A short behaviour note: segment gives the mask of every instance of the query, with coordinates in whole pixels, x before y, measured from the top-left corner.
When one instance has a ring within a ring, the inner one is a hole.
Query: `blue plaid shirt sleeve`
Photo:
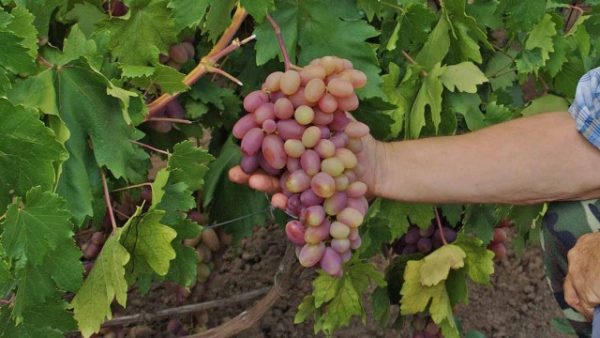
[[[577,88],[575,98],[568,111],[576,121],[577,129],[587,140],[600,149],[600,67],[588,72],[580,79]]]

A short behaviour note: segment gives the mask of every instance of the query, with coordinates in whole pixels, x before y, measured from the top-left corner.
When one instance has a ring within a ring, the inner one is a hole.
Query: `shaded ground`
[[[560,312],[544,279],[541,253],[538,248],[531,248],[520,259],[512,256],[506,261],[497,265],[497,272],[490,287],[472,285],[469,304],[461,307],[458,313],[465,329],[477,329],[483,332],[490,338],[502,337],[521,338],[559,338],[567,336],[557,332],[550,323],[551,319],[560,316]],[[215,255],[215,268],[207,283],[194,289],[190,295],[174,292],[173,288],[160,288],[152,291],[148,299],[132,298],[127,313],[148,312],[184,303],[192,303],[224,298],[272,285],[274,275],[286,245],[284,232],[275,228],[261,228],[256,231],[253,237],[245,241],[239,246],[230,248],[223,253]],[[297,305],[311,288],[310,283],[314,275],[309,271],[305,271],[294,287],[287,292],[288,296],[280,300],[255,327],[243,333],[239,337],[260,338],[265,337],[313,337],[312,323],[293,325]],[[254,301],[247,301],[233,306],[206,311],[193,315],[186,315],[179,317],[189,332],[196,332],[219,325],[250,307]],[[390,329],[383,329],[369,320],[366,326],[357,320],[348,328],[338,332],[337,337],[405,337],[406,333]],[[166,331],[166,321],[139,326],[133,330],[122,332],[119,336],[140,337],[171,337]]]

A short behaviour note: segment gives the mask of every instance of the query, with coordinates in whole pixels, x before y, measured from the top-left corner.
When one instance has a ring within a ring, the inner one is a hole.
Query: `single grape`
[[[333,177],[336,177],[340,175],[344,172],[345,168],[343,162],[336,157],[330,157],[332,158],[328,158],[321,161],[321,171],[327,173]]]
[[[183,107],[179,101],[177,100],[171,100],[166,106],[165,113],[164,113],[166,117],[175,118],[181,119],[185,117],[185,111]]]
[[[345,80],[338,78],[334,78],[329,81],[327,85],[327,91],[334,96],[338,98],[348,97],[354,93],[354,89],[351,83]]]
[[[256,123],[255,118],[253,114],[247,114],[238,120],[233,127],[232,132],[233,136],[237,138],[238,139],[242,139],[249,130],[258,126]]]
[[[359,198],[365,195],[367,191],[367,185],[364,183],[360,181],[356,181],[352,183],[351,183],[348,188],[346,192],[349,198]]]
[[[318,153],[321,158],[329,158],[335,155],[336,147],[334,143],[330,140],[326,139],[321,139],[317,144],[315,148],[316,152]]]
[[[287,95],[291,95],[295,93],[299,88],[301,83],[301,79],[300,75],[297,71],[293,70],[289,70],[281,75],[279,83],[280,89],[283,93]]]
[[[504,242],[507,240],[507,236],[506,232],[504,228],[495,228],[494,231],[493,242]]]
[[[416,244],[409,244],[411,245],[406,245],[402,251],[401,254],[413,254],[417,252],[418,250]]]
[[[252,113],[253,112],[260,106],[265,103],[269,101],[269,98],[267,94],[261,90],[257,90],[250,93],[244,98],[243,103],[244,109],[248,112]]]
[[[338,191],[346,191],[350,184],[349,181],[348,177],[345,175],[340,175],[334,178],[337,192]]]
[[[506,258],[507,256],[507,249],[504,243],[492,243],[489,247],[490,250],[494,252],[495,256],[494,258],[497,260],[502,260]]]
[[[349,138],[347,144],[347,148],[351,151],[356,154],[361,152],[363,148],[363,144],[361,139]]]
[[[327,125],[333,121],[333,114],[326,113],[324,112],[320,109],[314,109],[315,115],[312,123],[316,125],[323,126]]]
[[[301,169],[300,161],[298,158],[288,157],[286,168],[288,172],[293,172],[299,169]]]
[[[345,168],[349,169],[353,169],[358,164],[358,160],[356,156],[351,150],[344,148],[338,148],[335,155],[337,158],[341,160]]]
[[[210,250],[214,252],[219,250],[220,246],[220,242],[219,238],[214,229],[208,228],[204,228],[204,229],[201,234],[202,241]]]
[[[342,254],[350,250],[350,240],[346,238],[343,238],[339,239],[332,239],[331,242],[331,248],[333,249],[340,254]]]
[[[304,154],[306,150],[304,145],[302,141],[295,139],[289,139],[285,141],[284,146],[285,153],[289,156],[294,158],[298,158]]]
[[[424,229],[420,229],[419,232],[419,233],[421,237],[430,237],[434,234],[435,228],[433,225],[431,225]]]
[[[361,214],[366,215],[368,210],[369,205],[367,200],[363,195],[362,197],[356,198],[348,198],[347,206],[355,209],[359,211]]]
[[[345,224],[338,221],[333,221],[330,228],[330,233],[331,237],[341,239],[349,238],[348,237],[350,233],[350,227],[349,227]]]
[[[357,95],[353,93],[353,94],[350,95],[346,97],[341,98],[337,98],[338,110],[349,112],[353,111],[357,109],[359,105],[359,101]]]
[[[266,119],[262,124],[262,128],[264,132],[268,134],[272,134],[276,132],[277,128],[277,126],[276,122],[272,119]]]
[[[318,103],[318,107],[325,113],[331,114],[335,112],[338,108],[338,103],[336,98],[332,95],[328,93],[325,93],[321,98]]]
[[[273,92],[279,91],[280,89],[280,81],[284,73],[280,71],[276,71],[268,75],[263,84],[262,89],[266,91]]]
[[[311,107],[315,105],[314,103],[308,102],[305,98],[304,91],[304,87],[300,87],[297,92],[289,96],[288,97],[290,101],[293,105],[294,107],[307,106]]]
[[[300,200],[303,206],[308,207],[315,205],[319,205],[323,203],[324,199],[316,195],[311,189],[306,190],[300,194]]]
[[[281,120],[277,122],[277,129],[280,137],[284,140],[292,139],[296,139],[300,140],[303,134],[306,127],[299,124],[294,120]]]
[[[351,121],[344,112],[340,111],[336,111],[333,115],[334,115],[333,121],[329,124],[329,126],[332,130],[337,131],[344,131],[344,130],[348,125]]]
[[[104,244],[105,239],[105,235],[103,232],[99,231],[93,233],[90,240],[92,244],[100,245]]]
[[[420,237],[419,229],[416,227],[412,226],[407,232],[404,237],[405,242],[408,244],[416,244],[418,240],[419,240],[421,236]]]
[[[357,239],[353,240],[350,241],[351,245],[350,244],[351,249],[355,250],[359,248],[360,247],[362,243],[362,240],[359,236]]]
[[[311,186],[311,178],[302,170],[298,170],[290,174],[290,175],[285,183],[286,189],[293,193],[299,193],[307,189]]]
[[[83,256],[87,259],[91,259],[96,258],[101,250],[102,246],[94,243],[89,243],[85,248],[83,251]]]
[[[288,201],[287,208],[286,210],[295,215],[299,213],[301,205],[299,194],[293,194],[288,197]]]
[[[430,238],[420,238],[418,242],[417,243],[417,247],[419,251],[420,252],[424,254],[431,252],[432,248],[432,243]]]
[[[324,252],[320,261],[320,266],[324,271],[330,275],[335,276],[340,276],[342,271],[342,260],[339,254],[334,250],[330,248],[326,248]]]
[[[181,44],[175,44],[170,47],[169,51],[169,55],[170,59],[180,64],[183,64],[187,62],[189,58],[188,57],[188,53],[185,47]]]
[[[324,210],[322,206],[318,205],[314,205],[304,209],[306,210],[305,223],[309,225],[314,227],[320,225],[325,219],[326,215]]]
[[[331,132],[330,129],[325,126],[319,126],[320,136],[321,139],[327,139],[331,136]]]
[[[301,83],[305,86],[310,80],[315,79],[324,79],[326,76],[325,70],[320,66],[316,65],[310,65],[305,67],[300,71]]]
[[[302,138],[302,144],[307,148],[313,148],[318,143],[321,138],[321,131],[319,127],[313,126],[309,126],[304,132]]]
[[[439,334],[440,332],[440,327],[437,325],[432,321],[430,321],[427,325],[425,329],[425,332],[433,336],[435,336]]]
[[[332,196],[336,192],[334,179],[330,175],[326,173],[320,172],[313,176],[311,180],[310,185],[314,192],[319,196],[323,198],[327,198]]]
[[[317,226],[311,226],[306,229],[305,236],[304,238],[307,243],[312,244],[318,244],[328,239],[329,239],[330,228],[331,222],[327,221]]]
[[[277,99],[274,104],[274,110],[275,116],[279,119],[283,120],[290,119],[294,114],[294,107],[292,103],[289,99],[288,99],[284,97]]]
[[[332,216],[336,215],[347,207],[347,197],[346,193],[338,191],[324,201],[323,205],[325,210],[327,214]]]
[[[337,214],[337,220],[347,225],[352,228],[355,228],[359,226],[363,221],[364,217],[358,210],[348,207],[343,210]]]
[[[268,174],[268,175],[275,176],[279,175],[281,173],[281,169],[277,169],[273,167],[266,161],[264,157],[260,153],[259,158],[259,164],[260,168]]]
[[[241,169],[247,174],[251,174],[258,170],[259,166],[259,156],[257,155],[252,155],[250,156],[243,156],[241,161],[240,164]]]
[[[242,140],[241,145],[242,152],[246,155],[252,155],[256,154],[259,150],[262,144],[264,137],[264,132],[259,128],[252,128],[245,134]]]
[[[321,99],[324,94],[326,90],[326,86],[322,79],[314,78],[307,83],[305,87],[304,94],[306,101],[313,103],[317,102]]]
[[[348,123],[344,130],[346,134],[347,134],[349,138],[360,138],[367,135],[369,132],[369,127],[365,124],[361,122],[355,121]]]
[[[261,104],[254,112],[255,119],[257,124],[262,125],[263,122],[269,119],[275,119],[274,104],[270,102],[266,102],[266,103]]]
[[[320,261],[323,256],[325,252],[326,246],[322,243],[312,245],[310,244],[305,244],[300,251],[298,259],[299,259],[301,265],[305,267],[311,267],[315,265]]]
[[[321,62],[320,63],[321,65],[324,69],[327,75],[329,75],[337,71],[342,69],[342,67],[338,58],[331,56],[325,56],[321,58]]]
[[[349,261],[352,257],[352,252],[349,250],[340,255],[344,263]]]
[[[317,152],[310,149],[305,151],[302,155],[300,159],[300,163],[301,167],[309,176],[313,176],[317,174],[320,170],[321,164],[320,158]]]
[[[195,49],[193,44],[191,43],[193,42],[185,41],[181,43],[182,47],[185,48],[188,58],[189,59],[193,59],[195,55]]]
[[[276,208],[284,210],[286,209],[288,198],[285,194],[281,193],[275,193],[271,198],[271,205]]]
[[[295,121],[302,125],[307,125],[311,123],[313,121],[314,117],[314,111],[311,107],[303,105],[295,109],[294,115]]]
[[[346,134],[342,132],[337,132],[330,140],[332,141],[336,148],[345,148],[348,142],[348,138]]]

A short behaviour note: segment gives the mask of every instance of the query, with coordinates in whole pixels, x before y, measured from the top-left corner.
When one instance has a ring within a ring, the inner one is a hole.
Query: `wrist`
[[[372,175],[373,175],[372,182],[371,192],[374,196],[379,197],[385,196],[385,185],[387,174],[388,169],[387,162],[387,156],[389,145],[388,143],[379,141],[373,139],[373,150],[371,156],[370,155],[371,167],[373,168]]]

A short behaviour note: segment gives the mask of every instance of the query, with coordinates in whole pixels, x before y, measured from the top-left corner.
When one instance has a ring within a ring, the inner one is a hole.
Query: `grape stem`
[[[150,117],[146,119],[145,122],[158,121],[162,121],[175,123],[186,124],[192,124],[193,122],[189,120],[185,119],[174,118],[162,117]]]
[[[170,154],[169,152],[152,146],[147,144],[132,140],[129,140],[129,142],[137,145],[148,149],[155,152],[163,154],[169,156]]]
[[[210,65],[206,65],[207,71],[210,73],[218,74],[228,79],[236,84],[243,87],[243,83],[241,81],[225,71],[217,67],[214,67]]]
[[[253,212],[242,216],[225,221],[207,226],[204,227],[204,229],[212,229],[216,228],[244,219],[251,217],[255,215],[267,212],[272,210],[272,208],[266,208],[266,209],[258,211]]]
[[[274,19],[269,15],[265,16],[270,23],[273,28],[275,34],[283,56],[284,60],[285,69],[286,71],[293,67],[289,57],[284,41],[280,27]]]
[[[117,209],[113,210],[116,211],[114,212],[128,219],[132,217],[131,216],[126,214],[122,212]]]
[[[132,185],[116,189],[115,189],[110,192],[116,192],[128,190],[142,187],[147,186],[148,186],[152,187],[152,183],[148,182],[147,182],[139,184],[133,185]]]
[[[216,64],[219,59],[237,49],[242,45],[255,39],[255,36],[253,35],[241,41],[237,40],[232,41],[233,37],[237,32],[242,23],[248,15],[244,8],[238,6],[236,11],[233,16],[232,21],[221,37],[213,47],[209,53],[201,59],[197,66],[184,78],[183,83],[190,86],[197,82],[201,77],[207,73],[206,64]],[[148,117],[152,117],[162,110],[166,105],[177,97],[181,93],[167,94],[165,93],[153,101],[148,104],[149,112]]]
[[[414,60],[410,54],[408,54],[405,50],[401,50],[402,54],[411,64],[419,66],[419,64]],[[421,70],[421,75],[425,77],[429,75],[428,74],[425,70]]]
[[[104,198],[107,208],[113,232],[116,231],[117,227],[111,200],[106,178],[104,171],[104,170],[101,169],[100,171],[103,189],[104,194]]]
[[[38,55],[37,58],[39,63],[43,65],[49,69],[51,69],[55,66],[46,59],[40,55]]]
[[[448,243],[445,237],[441,220],[438,209],[435,207],[434,206],[434,211],[439,232],[440,232],[440,237],[445,246],[446,245],[449,244]]]

